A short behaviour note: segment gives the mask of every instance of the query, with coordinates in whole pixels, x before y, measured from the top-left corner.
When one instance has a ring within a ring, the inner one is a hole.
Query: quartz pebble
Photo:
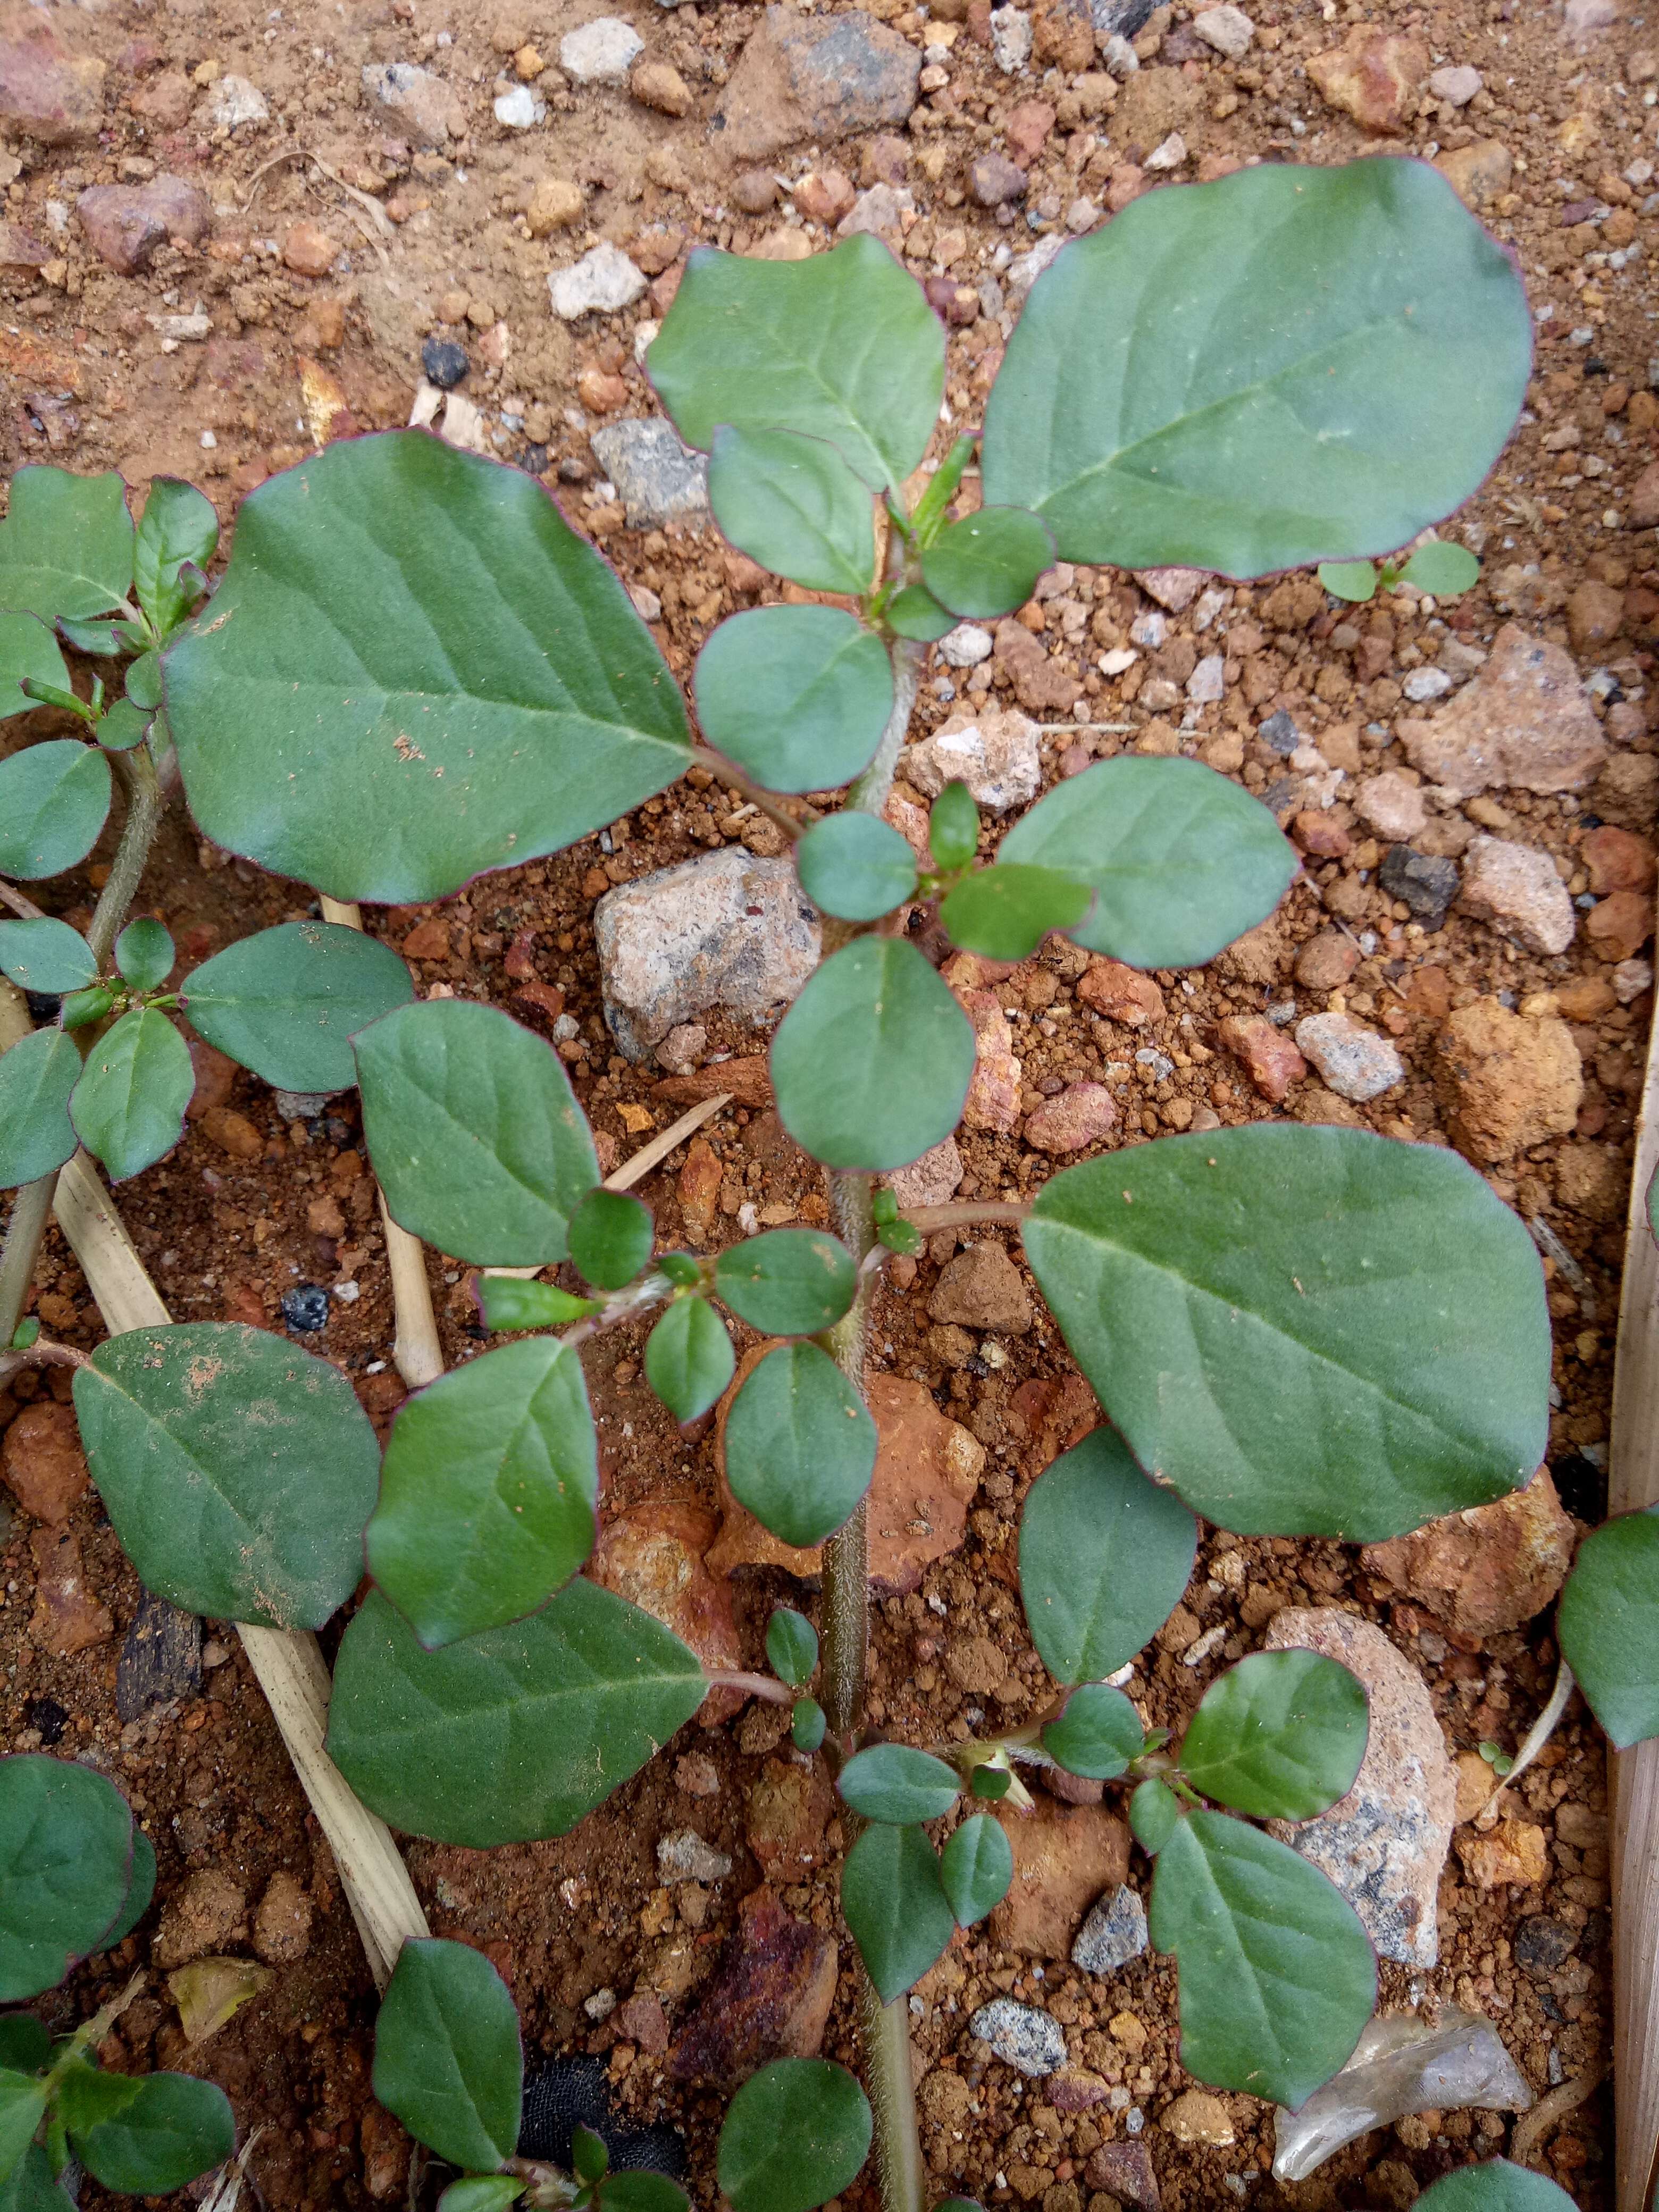
[[[593,19],[564,35],[559,48],[560,66],[575,85],[623,83],[632,65],[644,50],[644,41],[628,22],[611,15]]]
[[[1564,952],[1573,940],[1577,924],[1571,900],[1550,854],[1546,851],[1484,835],[1473,840],[1465,854],[1461,899],[1462,908],[1536,954],[1554,955]]]
[[[572,266],[550,273],[547,279],[553,313],[564,321],[575,321],[592,313],[614,313],[629,305],[645,291],[647,280],[636,264],[617,247],[605,241],[593,248]]]
[[[1087,1917],[1072,1948],[1072,1962],[1087,1972],[1100,1975],[1113,1974],[1149,1947],[1146,1909],[1137,1892],[1124,1884],[1098,1900]]]
[[[1318,1072],[1327,1086],[1340,1097],[1364,1103],[1403,1081],[1405,1068],[1394,1046],[1351,1015],[1328,1012],[1307,1017],[1297,1024],[1295,1033],[1297,1048]]]
[[[1042,2078],[1052,2074],[1066,2063],[1066,2052],[1064,2032],[1052,2017],[1039,2008],[1021,2004],[1008,1996],[1000,1996],[972,2014],[969,2022],[970,2033],[988,2045],[996,2057],[1029,2078]]]

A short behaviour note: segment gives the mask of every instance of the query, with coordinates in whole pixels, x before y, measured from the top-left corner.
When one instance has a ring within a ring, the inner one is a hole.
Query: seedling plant
[[[54,1176],[80,1139],[118,1181],[177,1141],[190,1076],[175,1016],[272,1084],[313,1092],[358,1085],[367,1150],[395,1221],[479,1269],[568,1267],[568,1285],[483,1273],[483,1319],[500,1342],[407,1401],[382,1456],[345,1376],[283,1337],[225,1323],[130,1331],[86,1356],[38,1340],[9,1356],[66,1361],[93,1479],[145,1584],[193,1612],[283,1628],[320,1626],[372,1576],[338,1648],[328,1746],[353,1789],[397,1829],[472,1847],[562,1835],[643,1766],[721,1686],[788,1704],[795,1745],[827,1763],[842,1801],[842,1911],[857,1949],[861,2082],[827,2060],[778,2060],[738,2090],[719,2139],[718,2183],[737,2212],[807,2212],[853,2182],[874,2145],[885,2212],[926,2206],[908,2053],[908,1992],[1007,1892],[1026,1772],[1045,1763],[1121,1785],[1153,1872],[1150,1933],[1178,1966],[1183,2064],[1202,2081],[1297,2106],[1344,2063],[1375,2003],[1375,1959],[1353,1909],[1309,1861],[1253,1823],[1310,1819],[1348,1790],[1365,1747],[1364,1693],[1342,1667],[1307,1650],[1252,1655],[1213,1682],[1176,1743],[1112,1684],[1170,1614],[1194,1565],[1198,1515],[1237,1533],[1380,1540],[1527,1483],[1547,1444],[1549,1325],[1539,1262],[1523,1226],[1455,1154],[1345,1129],[1272,1123],[1133,1143],[1052,1175],[1030,1202],[903,1211],[880,1181],[951,1135],[975,1073],[971,1023],[914,937],[931,914],[962,951],[1019,961],[1051,933],[1143,970],[1200,965],[1273,911],[1297,864],[1267,811],[1197,761],[1122,754],[1068,778],[992,845],[965,785],[939,795],[921,852],[885,818],[931,640],[1022,606],[1052,561],[1196,566],[1241,579],[1407,544],[1477,487],[1517,414],[1530,364],[1529,316],[1515,270],[1433,170],[1391,159],[1328,170],[1273,166],[1148,196],[1060,256],[1031,290],[984,416],[926,471],[944,389],[944,335],[919,286],[867,235],[795,265],[695,253],[646,365],[679,434],[708,454],[713,515],[733,546],[822,600],[737,613],[702,648],[691,685],[697,724],[616,577],[529,478],[410,431],[339,442],[253,494],[212,599],[192,616],[212,538],[182,487],[155,487],[134,544],[116,481],[22,471],[0,543],[13,684],[87,725],[0,763],[0,872],[30,882],[78,863],[104,823],[112,766],[129,805],[111,882],[86,939],[49,918],[0,925],[0,968],[62,1011],[0,1061],[0,1171],[20,1189],[0,1277],[0,1344],[14,1340]],[[782,1124],[827,1172],[831,1229],[774,1228],[713,1254],[662,1249],[647,1207],[602,1186],[592,1136],[561,1060],[543,1038],[486,1004],[416,997],[401,961],[344,927],[289,923],[228,947],[169,991],[173,949],[155,922],[122,923],[154,823],[144,796],[173,760],[197,823],[216,842],[339,902],[419,902],[581,841],[702,763],[780,824],[822,923],[823,957],[776,1030],[769,1070]],[[1054,1694],[1027,1725],[961,1744],[884,1742],[865,1715],[869,1589],[866,1516],[878,1439],[863,1392],[870,1303],[889,1255],[975,1224],[1018,1227],[1029,1267],[1107,1419],[1033,1485],[1020,1528],[1020,1595]],[[717,1675],[665,1625],[581,1575],[596,1539],[597,1451],[581,1349],[598,1332],[649,1317],[646,1378],[682,1424],[714,1408],[736,1373],[728,1316],[770,1340],[728,1405],[724,1469],[733,1497],[786,1545],[823,1547],[818,1618],[774,1612],[763,1674]],[[450,2166],[449,2212],[526,2200],[673,2212],[672,2184],[612,2172],[586,2140],[562,2176],[517,2160],[520,2043],[508,1996],[477,1954],[438,1942],[406,1947],[380,2018],[376,2092]],[[1656,1520],[1602,1531],[1562,1606],[1563,1644],[1616,1741],[1656,1729]],[[126,666],[122,702],[75,696],[52,629]],[[1501,2164],[1437,2185],[1445,2209],[1543,2203]],[[143,548],[177,514],[196,525],[175,563]]]

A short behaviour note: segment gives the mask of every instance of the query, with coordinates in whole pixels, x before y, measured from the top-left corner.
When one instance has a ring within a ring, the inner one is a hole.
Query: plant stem
[[[57,1181],[56,1170],[16,1191],[3,1247],[0,1249],[0,1346],[9,1346],[21,1320],[40,1243],[51,1216]]]
[[[894,640],[889,648],[894,681],[894,705],[876,753],[861,775],[849,787],[845,806],[881,817],[896,770],[915,705],[925,647],[910,641]]]
[[[867,1977],[861,1972],[858,2006],[860,2043],[875,2119],[874,2140],[883,2212],[923,2212],[927,2199],[915,2106],[907,1999],[903,1996],[884,2006]]]
[[[806,817],[805,822],[790,814],[774,794],[751,779],[724,754],[703,743],[693,748],[692,765],[705,768],[729,787],[739,791],[744,798],[793,840],[799,839],[805,829],[819,818],[817,811],[803,799],[799,801]]]
[[[720,1670],[707,1670],[707,1679],[710,1689],[725,1688],[741,1690],[744,1694],[781,1705],[793,1705],[799,1693],[776,1678],[753,1672]]]

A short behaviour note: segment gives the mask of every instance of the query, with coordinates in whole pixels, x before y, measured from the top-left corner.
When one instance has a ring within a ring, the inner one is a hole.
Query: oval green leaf
[[[1379,580],[1376,565],[1369,560],[1356,562],[1320,563],[1316,570],[1317,581],[1328,592],[1348,604],[1365,604],[1376,596]]]
[[[1267,163],[1215,183],[1146,194],[1109,225],[1069,246],[1032,289],[986,411],[982,466],[986,503],[1030,505],[1050,524],[1061,558],[1135,568],[1176,562],[1245,578],[1321,560],[1385,551],[1406,542],[1474,493],[1503,448],[1521,406],[1531,364],[1532,326],[1519,270],[1429,165],[1373,158],[1325,167]]]
[[[89,2172],[109,2189],[135,2195],[158,2196],[178,2189],[224,2163],[235,2149],[235,2122],[230,2102],[216,2085],[185,2075],[161,2071],[142,2077],[118,2113],[70,2136],[74,2149]]]
[[[635,1281],[650,1262],[653,1239],[653,1224],[650,1211],[639,1199],[601,1188],[590,1191],[573,1212],[568,1229],[569,1257],[583,1279],[602,1290],[617,1291]]]
[[[958,618],[988,618],[1012,611],[1030,599],[1038,580],[1054,559],[1054,541],[1048,526],[1037,515],[1018,507],[988,506],[947,526],[921,556],[922,575],[929,592]]]
[[[34,616],[22,613],[0,612],[0,722],[33,711],[34,703],[19,687],[25,679],[63,690],[70,690],[70,675],[51,629]]]
[[[818,1662],[818,1639],[811,1623],[801,1613],[785,1607],[776,1607],[769,1617],[765,1640],[768,1659],[778,1678],[792,1687],[803,1687],[811,1679]]]
[[[855,810],[829,815],[811,826],[794,849],[797,869],[805,892],[822,911],[850,921],[873,921],[896,908],[914,895],[918,878],[915,856],[903,835],[879,818]]]
[[[466,1001],[434,1000],[398,1007],[353,1037],[368,1148],[394,1219],[414,1234],[461,1260],[492,1266],[544,1264],[566,1257],[568,1216],[600,1177],[591,1135],[562,1064],[550,1044],[495,1009]]]
[[[1449,2172],[1433,2184],[1415,2200],[1421,2212],[1571,2212],[1575,2201],[1547,2177],[1498,2158]]]
[[[726,1326],[702,1297],[689,1296],[676,1299],[655,1324],[647,1342],[644,1364],[647,1383],[658,1398],[683,1425],[697,1419],[715,1404],[731,1381],[736,1358]]]
[[[579,1354],[554,1337],[537,1336],[493,1351],[442,1376],[404,1402],[394,1421],[381,1472],[380,1498],[364,1533],[368,1569],[429,1650],[519,1620],[546,1601],[586,1561],[593,1546],[598,1479],[597,1445]]]
[[[849,1850],[841,1875],[842,1911],[883,2004],[890,2003],[911,1987],[938,1961],[955,1933],[957,1920],[943,1884],[939,1857],[921,1827],[878,1824],[866,1829]]]
[[[1467,548],[1452,541],[1431,540],[1416,549],[1406,564],[1403,579],[1419,591],[1440,598],[1455,598],[1471,589],[1480,576],[1480,561]]]
[[[125,1800],[109,1781],[73,1761],[38,1754],[16,1754],[0,1759],[0,2002],[24,2000],[57,1986],[77,1960],[93,1952],[122,1911],[133,1872],[133,1821]]]
[[[131,750],[146,738],[152,726],[152,715],[142,711],[126,698],[112,702],[95,726],[94,733],[97,744],[106,751],[113,752]]]
[[[1003,863],[970,873],[947,894],[940,907],[940,919],[954,945],[1000,960],[1019,961],[1030,957],[1050,930],[1066,931],[1075,936],[1095,900],[1093,888],[1078,877],[1046,866]]]
[[[134,545],[134,577],[138,602],[160,636],[165,639],[201,595],[201,586],[180,580],[179,570],[186,562],[204,570],[219,543],[217,518],[211,501],[193,486],[179,479],[160,477],[152,479]]]
[[[520,2025],[513,1997],[489,1960],[468,1945],[437,1938],[404,1942],[376,2019],[372,2081],[375,2097],[420,2142],[452,2165],[489,2172],[516,2151],[520,2120],[523,2065]]]
[[[957,617],[942,606],[922,585],[908,585],[896,593],[882,610],[882,617],[894,635],[921,643],[933,642],[948,635],[957,625]]]
[[[929,848],[935,864],[940,870],[953,871],[969,867],[976,855],[980,826],[977,806],[966,783],[959,779],[948,782],[931,806],[929,816]]]
[[[1132,1795],[1129,1810],[1130,1826],[1136,1840],[1150,1856],[1155,1856],[1161,1851],[1182,1817],[1181,1805],[1168,1784],[1153,1777],[1140,1783]]]
[[[845,1522],[869,1487],[875,1464],[878,1433],[870,1413],[828,1354],[809,1340],[779,1346],[763,1357],[745,1379],[727,1415],[725,1439],[726,1476],[733,1494],[775,1536],[796,1548],[814,1546]]]
[[[843,610],[808,605],[763,607],[736,614],[714,629],[697,659],[693,681],[699,721],[708,739],[769,789],[796,794],[845,784],[863,769],[874,754],[893,708],[891,666],[878,638]]]
[[[1097,895],[1094,908],[1069,933],[1085,947],[1143,969],[1200,965],[1273,911],[1297,870],[1297,856],[1266,808],[1241,787],[1195,760],[1126,756],[1097,764],[1055,787],[1027,812],[1001,842],[998,865],[1018,862],[1062,871],[1089,884]]]
[[[307,920],[284,923],[238,941],[193,969],[182,989],[182,1006],[191,1025],[205,1040],[276,1087],[313,1094],[350,1088],[358,1079],[350,1042],[353,1034],[414,998],[410,971],[394,951],[357,929]]]
[[[77,2212],[74,2203],[53,2179],[51,2163],[43,2147],[31,2142],[24,2152],[21,2161],[0,2186],[0,2212]]]
[[[359,1796],[392,1826],[435,1840],[479,1848],[562,1835],[641,1767],[697,1709],[708,1686],[696,1656],[653,1616],[579,1577],[540,1612],[514,1625],[428,1653],[388,1600],[373,1591],[346,1630],[337,1662],[327,1739],[330,1753]]]
[[[123,681],[126,701],[146,715],[154,714],[161,704],[161,685],[159,656],[151,650],[142,654],[127,667]]]
[[[216,595],[165,655],[165,703],[192,814],[213,841],[343,901],[411,902],[441,897],[478,873],[561,849],[668,786],[687,766],[688,737],[678,688],[617,578],[533,478],[418,431],[395,431],[336,442],[260,487],[240,507],[233,557]]]
[[[0,872],[26,881],[57,875],[85,858],[95,842],[109,811],[112,776],[107,757],[100,751],[71,738],[37,744],[0,762]]]
[[[486,1273],[478,1278],[478,1297],[484,1325],[491,1333],[552,1328],[590,1316],[602,1310],[599,1302],[574,1296],[545,1282]]]
[[[827,1717],[823,1708],[814,1698],[804,1698],[796,1700],[792,1707],[790,1732],[792,1741],[799,1750],[810,1753],[816,1752],[823,1743],[827,1729]]]
[[[122,477],[113,471],[86,477],[52,466],[25,466],[12,477],[8,515],[0,525],[0,607],[33,613],[50,623],[61,617],[84,618],[103,613],[124,599],[133,580],[134,535]]]
[[[741,429],[727,425],[715,428],[710,447],[708,494],[715,519],[725,538],[763,567],[811,590],[858,595],[868,591],[873,580],[875,550],[871,491],[831,444],[787,429]]]
[[[176,957],[173,938],[162,924],[151,917],[142,916],[129,923],[118,936],[113,949],[114,963],[122,978],[137,992],[160,991],[172,969]]]
[[[717,2155],[717,2184],[736,2212],[811,2212],[844,2189],[856,2178],[868,2156],[872,2130],[871,2107],[856,2080],[841,2066],[819,2059],[784,2058],[763,2067],[733,2096],[720,2130]]]
[[[1145,1732],[1133,1704],[1121,1692],[1105,1682],[1085,1683],[1072,1692],[1060,1716],[1042,1727],[1041,1740],[1043,1748],[1068,1772],[1091,1779],[1113,1779],[1123,1773],[1145,1747]]]
[[[27,992],[62,995],[85,987],[95,980],[98,963],[83,937],[64,922],[49,918],[0,921],[0,971]]]
[[[362,1573],[362,1531],[374,1505],[380,1455],[373,1428],[346,1376],[330,1363],[270,1333],[236,1324],[203,1322],[131,1331],[106,1340],[74,1377],[74,1400],[90,1471],[122,1544],[147,1587],[189,1612],[285,1629],[319,1627],[350,1594]]]
[[[708,451],[719,425],[750,431],[781,428],[827,441],[872,489],[898,489],[925,454],[944,392],[945,334],[920,288],[874,235],[858,233],[829,252],[787,264],[702,249],[691,252],[672,307],[645,360],[647,374],[682,438]]]
[[[1196,1552],[1197,1524],[1180,1498],[1146,1479],[1115,1431],[1103,1425],[1054,1462],[1036,1480],[1025,1500],[1018,1540],[1020,1590],[1033,1642],[1048,1672],[1061,1684],[1104,1680],[1144,1648],[1172,1612],[1189,1579]]]
[[[1221,1804],[1261,1819],[1311,1820],[1347,1794],[1363,1759],[1369,1730],[1369,1706],[1364,1688],[1347,1668],[1312,1650],[1289,1649],[1251,1655],[1224,1672],[1208,1687],[1187,1730],[1180,1752],[1180,1769],[1195,1790]]]
[[[1594,1532],[1581,1543],[1559,1607],[1558,1630],[1562,1651],[1595,1717],[1613,1744],[1620,1749],[1659,1734],[1659,1506],[1620,1516]]]
[[[526,2185],[522,2177],[511,2174],[467,2175],[448,2185],[438,2200],[437,2212],[502,2212],[523,2196]]]
[[[973,1028],[948,988],[915,946],[902,939],[870,936],[842,947],[818,967],[786,1014],[771,1048],[770,1070],[780,1115],[790,1134],[813,1157],[830,1167],[885,1171],[908,1164],[953,1132],[960,1118],[975,1063]],[[836,1071],[834,1083],[824,1080],[826,1069]]]
[[[165,1014],[149,1008],[136,1008],[121,1016],[91,1047],[70,1102],[70,1118],[81,1142],[103,1163],[113,1182],[123,1181],[156,1162],[178,1142],[194,1085],[194,1070],[183,1039]]]
[[[1321,1872],[1288,1846],[1224,1814],[1198,1812],[1176,1821],[1158,1854],[1149,1925],[1152,1942],[1178,1961],[1182,2063],[1191,2075],[1215,2087],[1244,2092],[1296,2109],[1346,2063],[1376,2004],[1376,1980],[1375,1955],[1354,1910]]]
[[[20,1186],[54,1171],[73,1156],[77,1140],[69,1114],[69,1101],[82,1073],[80,1055],[70,1036],[58,1028],[33,1031],[0,1055],[0,1189]]]
[[[949,1812],[960,1793],[960,1782],[955,1770],[931,1753],[900,1744],[884,1743],[857,1753],[842,1766],[836,1784],[843,1801],[866,1820],[900,1826],[924,1822]]]
[[[1139,1462],[1217,1525],[1246,1534],[1321,1534],[1378,1542],[1440,1515],[1488,1503],[1526,1482],[1544,1456],[1551,1344],[1540,1267],[1522,1224],[1454,1152],[1346,1129],[1267,1124],[1167,1139],[1061,1171],[1041,1190],[1024,1234],[1030,1264],[1074,1356]]]
[[[760,1233],[722,1251],[715,1260],[714,1291],[738,1316],[766,1335],[805,1336],[829,1329],[849,1310],[857,1288],[857,1269],[846,1246],[829,1233],[806,1229],[781,1229]]]
[[[947,1842],[940,1857],[940,1875],[945,1895],[957,1924],[964,1928],[975,1924],[999,1905],[1012,1883],[1013,1857],[1009,1838],[1000,1821],[988,1814],[973,1814],[961,1823]]]

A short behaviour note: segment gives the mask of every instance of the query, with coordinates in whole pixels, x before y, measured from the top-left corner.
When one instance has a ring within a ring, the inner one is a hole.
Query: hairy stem
[[[884,811],[906,738],[919,690],[925,647],[909,641],[894,640],[889,648],[894,681],[894,705],[876,753],[864,772],[848,788],[846,806],[880,816]]]
[[[907,2000],[903,1996],[884,2006],[866,1976],[861,1972],[858,2002],[860,2039],[875,2123],[874,2141],[883,2212],[925,2212],[926,2190],[915,2104]]]
[[[703,743],[693,748],[692,764],[706,769],[730,788],[740,792],[745,799],[781,829],[792,840],[798,839],[811,824],[819,818],[817,811],[804,799],[798,800],[805,817],[805,821],[790,813],[776,795],[752,780],[724,754]]]
[[[16,1191],[3,1248],[0,1249],[0,1346],[9,1346],[17,1328],[27,1298],[40,1246],[51,1216],[57,1182],[56,1170]]]

